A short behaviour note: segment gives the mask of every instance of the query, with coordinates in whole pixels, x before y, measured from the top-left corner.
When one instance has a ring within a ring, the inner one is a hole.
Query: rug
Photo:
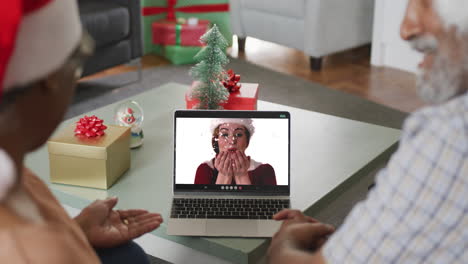
[[[262,100],[346,118],[394,128],[401,128],[403,121],[407,114],[350,94],[328,88],[316,83],[269,70],[242,60],[232,58],[228,67],[233,69],[242,76],[242,82],[254,82],[260,84],[259,100]],[[73,103],[67,114],[66,118],[70,118],[128,97],[160,86],[169,82],[175,82],[189,85],[193,79],[188,73],[191,66],[162,66],[144,70],[141,82],[137,82],[138,76],[136,72],[125,73],[80,83],[77,88]]]

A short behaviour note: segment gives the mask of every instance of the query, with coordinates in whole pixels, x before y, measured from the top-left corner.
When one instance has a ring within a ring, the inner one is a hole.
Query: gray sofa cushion
[[[84,0],[86,1],[80,1],[80,14],[81,20],[85,28],[87,28],[91,36],[95,39],[96,49],[116,43],[126,38],[129,34],[130,16],[127,8],[108,1],[97,2]]]
[[[94,54],[91,58],[86,61],[84,69],[83,76],[117,65],[125,63],[131,60],[131,49],[130,40],[126,40],[120,42],[115,45],[110,46],[105,48]]]

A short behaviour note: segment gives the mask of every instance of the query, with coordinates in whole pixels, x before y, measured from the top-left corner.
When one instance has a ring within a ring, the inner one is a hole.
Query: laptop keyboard
[[[191,218],[214,219],[272,219],[272,216],[283,209],[291,207],[290,206],[289,200],[281,199],[212,199],[174,198],[171,214],[171,218]]]

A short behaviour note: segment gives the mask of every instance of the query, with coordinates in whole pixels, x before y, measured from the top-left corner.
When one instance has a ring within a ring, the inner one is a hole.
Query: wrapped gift
[[[160,20],[162,21],[157,21],[152,24],[153,40],[153,44],[166,45],[191,46],[203,46],[202,42],[200,41],[200,37],[209,29],[210,23],[208,20],[198,20],[197,23],[192,25],[187,23],[181,24],[174,21],[164,20]]]
[[[76,136],[75,131],[76,125],[74,124],[61,131],[59,134],[48,141],[48,146],[50,165],[50,182],[97,188],[102,189],[107,189],[115,183],[122,174],[130,168],[130,152],[129,148],[130,140],[130,128],[118,126],[108,126],[103,135],[89,138],[85,136]]]
[[[222,107],[227,110],[257,110],[257,105],[259,84],[255,83],[242,83],[240,89],[236,92],[230,93],[229,97],[227,102],[221,104]],[[192,97],[192,91],[196,84],[196,82],[193,82],[189,90],[186,92],[185,97],[186,105],[187,109],[192,109],[198,105],[199,101]]]
[[[174,64],[176,65],[187,64],[191,64],[196,63],[194,56],[200,51],[202,47],[197,47],[187,46],[189,47],[170,45],[168,45],[163,47],[163,53],[165,58],[169,60]]]
[[[152,29],[152,24],[158,20],[166,20],[175,21],[180,18],[186,18],[195,17],[201,20],[207,20],[218,26],[223,35],[231,46],[232,40],[232,33],[230,27],[229,0],[141,0],[143,20],[143,28],[144,50],[144,54],[151,53],[162,54],[164,50],[162,45],[157,44],[153,44]]]

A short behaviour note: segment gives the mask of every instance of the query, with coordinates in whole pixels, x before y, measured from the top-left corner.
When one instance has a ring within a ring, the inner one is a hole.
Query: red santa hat
[[[0,104],[3,94],[19,86],[41,79],[59,68],[71,54],[81,39],[82,31],[76,0],[0,0]],[[0,147],[0,202],[4,197],[15,181],[15,171],[12,159]]]
[[[16,87],[41,79],[59,68],[76,47],[81,38],[82,30],[76,0],[0,0],[0,101],[4,93]]]
[[[468,0],[433,0],[434,8],[439,15],[446,26],[456,26],[459,31],[466,32],[468,31]]]

